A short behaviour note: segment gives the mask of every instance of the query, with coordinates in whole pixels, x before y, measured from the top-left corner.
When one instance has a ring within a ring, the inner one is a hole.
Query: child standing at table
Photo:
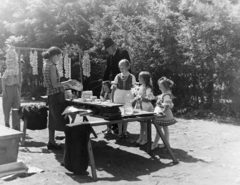
[[[169,131],[168,126],[172,125],[176,123],[176,121],[173,115],[171,110],[173,107],[174,106],[172,101],[173,97],[172,93],[171,92],[171,87],[172,87],[174,83],[169,79],[165,77],[163,77],[158,80],[158,84],[160,91],[161,89],[162,94],[157,97],[157,104],[154,111],[156,113],[164,113],[165,115],[165,117],[160,117],[155,119],[156,123],[156,126],[160,128],[158,129],[163,129],[164,132],[163,132],[168,143],[169,143]],[[152,150],[156,149],[157,148],[163,148],[166,146],[162,145],[159,145],[158,142],[160,138],[159,134],[157,132],[154,143],[152,145]]]
[[[102,83],[102,87],[100,95],[100,99],[103,101],[111,100],[111,85],[110,81],[103,81]],[[106,129],[101,132],[105,133],[107,130],[107,134],[111,134],[112,132],[111,126],[113,125],[107,125],[107,129]]]
[[[133,98],[132,91],[131,93],[131,88],[135,85],[136,81],[136,77],[129,72],[130,66],[130,62],[126,59],[124,59],[119,62],[119,68],[121,73],[117,74],[113,82],[112,88],[113,90],[112,92],[113,102],[118,103],[124,104],[131,101]],[[127,123],[123,124],[124,123],[120,123],[118,124],[119,134],[119,138],[126,138],[128,137],[127,132]]]
[[[152,82],[150,73],[146,71],[144,71],[139,74],[139,81],[141,85],[139,89],[138,94],[135,99],[131,102],[136,101],[137,101],[136,105],[140,105],[140,109],[145,110],[143,111],[153,112],[154,110],[151,100],[154,100],[155,98],[152,91]],[[141,127],[140,132],[140,136],[136,143],[140,145],[145,145],[147,142],[147,133],[146,120],[145,122],[144,120],[140,122]]]

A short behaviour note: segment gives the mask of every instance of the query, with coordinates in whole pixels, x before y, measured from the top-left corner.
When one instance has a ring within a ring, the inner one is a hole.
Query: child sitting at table
[[[129,72],[130,66],[130,62],[126,59],[122,59],[119,63],[119,68],[121,72],[122,73],[117,74],[113,82],[112,88],[113,90],[112,94],[113,100],[113,102],[117,103],[124,104],[131,101],[133,98],[132,91],[131,93],[131,88],[135,85],[136,81],[136,79],[134,75],[133,75]],[[126,138],[128,137],[127,132],[127,123],[123,124],[124,123],[120,123],[118,124],[119,134],[119,138]]]
[[[157,104],[155,108],[154,112],[158,114],[160,113],[164,113],[165,117],[160,117],[155,119],[156,123],[156,126],[160,128],[158,129],[163,129],[165,137],[168,143],[169,143],[169,131],[168,126],[176,123],[176,121],[172,113],[171,109],[172,109],[174,105],[172,101],[173,97],[173,96],[171,92],[171,87],[172,87],[174,83],[169,79],[165,77],[163,77],[158,80],[158,84],[160,91],[161,89],[162,94],[157,97]],[[159,134],[157,132],[154,143],[152,145],[151,149],[153,150],[157,148],[163,148],[166,146],[162,145],[159,145],[158,142],[160,138]]]
[[[102,87],[100,95],[100,99],[103,101],[111,100],[111,82],[109,81],[103,81],[102,83]],[[112,132],[112,128],[111,130],[112,125],[107,125],[107,129],[106,129],[101,132],[105,133],[107,130],[107,134],[111,134]]]
[[[110,100],[111,98],[111,85],[110,81],[103,81],[102,83],[102,87],[100,95],[100,99],[103,101]]]
[[[152,112],[154,111],[153,104],[152,106],[151,100],[154,100],[155,98],[152,92],[152,82],[150,73],[146,71],[144,71],[139,74],[139,81],[141,85],[140,87],[137,95],[132,102],[137,101],[136,104],[136,106],[140,106],[140,109],[145,111]],[[147,142],[147,133],[146,120],[145,122],[144,120],[140,122],[141,126],[140,132],[140,136],[136,143],[140,145],[145,145]]]

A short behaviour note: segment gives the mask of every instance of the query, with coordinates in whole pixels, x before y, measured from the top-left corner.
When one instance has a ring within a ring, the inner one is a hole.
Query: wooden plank
[[[89,161],[91,168],[92,175],[94,180],[97,180],[97,176],[96,171],[95,162],[93,153],[92,149],[91,140],[89,137],[88,146],[88,151],[89,157]]]
[[[146,116],[148,117],[143,117],[129,118],[125,119],[113,120],[107,120],[99,118],[98,120],[90,121],[82,123],[83,122],[71,124],[73,126],[80,124],[86,124],[86,123],[91,125],[92,126],[100,126],[104,125],[115,124],[120,122],[123,123],[132,122],[146,120],[150,120],[154,118],[156,116]],[[94,117],[96,117],[95,115]]]
[[[28,118],[24,117],[24,121],[23,130],[23,135],[21,144],[22,146],[25,145],[26,134],[27,126],[27,119]]]
[[[76,104],[81,105],[87,105],[101,107],[119,107],[123,106],[123,104],[109,103],[104,103],[90,102],[82,102],[74,100],[67,99],[66,101],[70,103],[72,103],[76,105]]]
[[[18,138],[23,136],[23,133],[19,131],[14,130],[4,126],[0,125],[0,140],[2,140],[14,138]]]
[[[152,121],[151,120],[147,120],[147,153],[150,154],[151,154],[151,145],[152,143],[151,132],[152,134],[151,129],[151,125]]]
[[[38,48],[24,47],[20,47],[10,46],[12,47],[19,50],[36,50],[41,51],[45,51],[48,49],[42,48]]]

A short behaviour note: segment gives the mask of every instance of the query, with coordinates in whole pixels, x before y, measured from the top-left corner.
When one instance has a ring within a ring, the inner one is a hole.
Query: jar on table
[[[65,99],[72,99],[73,97],[72,91],[70,90],[66,90],[65,93]]]
[[[125,106],[124,104],[124,114],[127,115],[132,115],[134,113],[131,101],[131,95],[129,94],[127,94]]]

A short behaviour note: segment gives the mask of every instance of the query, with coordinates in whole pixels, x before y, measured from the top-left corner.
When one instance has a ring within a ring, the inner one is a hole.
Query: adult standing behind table
[[[120,73],[119,66],[118,67],[119,62],[123,59],[126,59],[131,63],[130,57],[128,52],[127,50],[119,49],[116,43],[110,38],[106,38],[103,43],[104,43],[105,48],[108,53],[110,54],[108,58],[107,59],[107,66],[103,77],[103,81],[107,81],[108,80],[113,81],[116,75]]]
[[[108,58],[107,59],[107,66],[103,77],[103,81],[109,81],[107,80],[113,81],[116,75],[120,73],[119,67],[119,63],[122,59],[126,59],[131,63],[130,57],[128,52],[127,50],[119,49],[116,43],[109,37],[103,41],[106,51],[110,54]],[[117,128],[118,130],[118,126],[117,124],[113,124],[112,127],[112,131],[113,129],[114,133],[118,134]],[[128,71],[131,73],[131,70]]]
[[[19,75],[8,74],[6,69],[3,75],[2,80],[2,91],[3,89],[2,98],[2,103],[4,115],[5,125],[6,127],[10,127],[10,126],[9,122],[11,109],[18,109],[20,106],[20,102],[21,96],[19,90],[21,85],[20,82]],[[16,130],[20,130],[20,121],[17,112],[13,113],[12,111],[12,128]],[[22,66],[24,62],[25,61],[21,60],[20,65],[20,69],[22,69]]]
[[[56,47],[52,47],[42,54],[42,55],[45,60],[44,63],[43,68],[44,84],[47,89],[48,100],[49,106],[49,141],[47,147],[50,150],[62,150],[61,146],[57,145],[54,138],[55,134],[55,130],[60,131],[65,131],[65,125],[69,123],[69,119],[64,117],[62,114],[66,107],[67,106],[65,101],[64,86],[67,86],[72,83],[72,79],[64,82],[60,82],[58,71],[56,66],[60,59],[61,55],[61,50]]]

